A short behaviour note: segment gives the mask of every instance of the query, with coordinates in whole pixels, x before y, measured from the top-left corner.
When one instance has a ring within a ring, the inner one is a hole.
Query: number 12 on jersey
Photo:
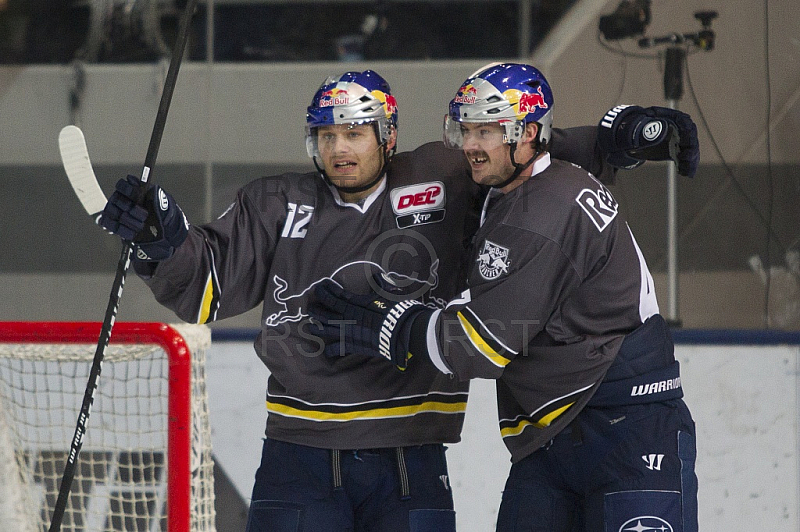
[[[310,222],[314,210],[314,206],[300,205],[295,204],[297,203],[287,202],[287,218],[281,236],[283,238],[304,238],[307,233],[306,225]]]

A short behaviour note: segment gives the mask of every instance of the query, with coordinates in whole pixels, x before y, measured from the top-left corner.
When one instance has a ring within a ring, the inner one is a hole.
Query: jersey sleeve
[[[505,231],[519,234],[509,236],[511,241],[525,243],[515,248],[524,253],[522,257],[514,258],[513,270],[496,280],[479,284],[467,290],[450,302],[444,310],[434,312],[424,326],[426,355],[442,373],[454,374],[461,380],[476,378],[499,378],[509,363],[517,357],[529,355],[527,348],[532,339],[542,330],[559,304],[580,282],[579,274],[555,242],[517,228],[505,227]]]
[[[191,227],[187,239],[168,260],[159,263],[152,276],[144,279],[159,303],[174,311],[182,320],[193,323],[206,323],[240,314],[257,306],[263,299],[267,276],[274,252],[278,223],[273,223],[271,229],[261,213],[284,212],[276,206],[258,205],[246,188],[240,190],[235,201],[221,217],[211,223]]]
[[[605,184],[613,184],[617,169],[606,161],[605,154],[597,141],[597,128],[593,126],[583,126],[563,129],[553,128],[550,152],[553,158],[564,160],[578,165],[588,171]]]

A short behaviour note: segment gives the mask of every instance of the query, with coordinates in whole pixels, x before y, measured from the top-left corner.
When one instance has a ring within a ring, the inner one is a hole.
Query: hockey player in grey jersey
[[[469,178],[469,166],[461,154],[434,142],[410,152],[394,154],[397,134],[397,104],[385,81],[373,71],[347,73],[327,79],[317,91],[307,112],[307,148],[319,171],[266,177],[243,186],[230,208],[218,220],[201,226],[189,226],[171,196],[156,186],[147,196],[144,208],[131,204],[132,184],[122,179],[103,214],[104,226],[135,243],[135,270],[146,279],[157,300],[187,321],[205,323],[238,314],[262,305],[261,331],[254,348],[269,370],[266,439],[252,497],[248,530],[355,531],[446,531],[456,529],[443,445],[459,441],[468,391],[467,382],[452,378],[431,366],[403,376],[381,361],[322,356],[323,346],[308,319],[308,301],[315,287],[327,280],[356,291],[369,292],[377,276],[403,288],[403,293],[437,309],[456,294],[464,281],[468,240],[477,227],[482,189]],[[595,127],[554,132],[553,150],[595,172],[611,172],[595,142]]]
[[[500,430],[513,462],[499,512],[497,531],[600,532],[611,530],[666,530],[692,532],[697,530],[694,423],[682,399],[679,370],[665,320],[659,315],[652,278],[631,231],[607,188],[587,171],[560,160],[551,153],[553,96],[542,73],[529,65],[505,64],[491,67],[466,80],[451,103],[445,126],[445,140],[467,156],[475,182],[492,187],[486,199],[470,260],[467,288],[443,309],[430,309],[414,300],[392,297],[384,290],[370,296],[357,295],[325,282],[317,288],[312,314],[323,326],[322,336],[332,341],[328,354],[376,355],[392,361],[407,377],[432,367],[460,381],[476,378],[496,378]],[[651,137],[670,135],[671,121],[653,116],[643,124]]]

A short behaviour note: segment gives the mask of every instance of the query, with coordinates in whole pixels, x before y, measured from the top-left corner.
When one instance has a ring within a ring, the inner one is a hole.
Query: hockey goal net
[[[111,342],[107,348],[61,528],[64,532],[158,532],[214,531],[213,465],[204,372],[205,352],[210,345],[210,331],[206,326],[119,322],[114,326]],[[0,322],[0,530],[35,532],[48,530],[100,331],[100,323],[36,322]]]

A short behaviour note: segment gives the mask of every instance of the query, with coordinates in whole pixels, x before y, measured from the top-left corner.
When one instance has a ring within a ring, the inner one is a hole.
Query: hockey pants
[[[455,516],[443,445],[428,445],[397,448],[333,451],[266,439],[264,443],[261,464],[257,472],[246,532],[455,532]]]

